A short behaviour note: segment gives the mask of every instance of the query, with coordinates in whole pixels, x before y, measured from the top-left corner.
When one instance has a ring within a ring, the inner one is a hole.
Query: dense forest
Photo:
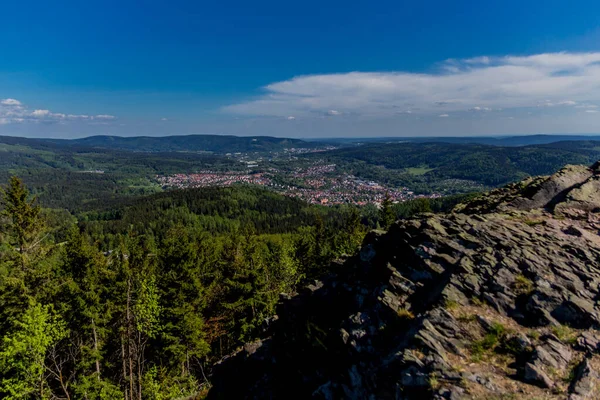
[[[590,164],[600,158],[600,142],[588,141],[569,141],[540,145],[507,147],[469,143],[379,143],[330,151],[326,153],[306,155],[307,158],[324,157],[329,161],[338,165],[341,170],[363,178],[385,183],[392,186],[407,186],[419,193],[429,193],[433,191],[441,191],[449,193],[467,192],[476,189],[496,187],[531,176],[551,174],[566,164]]]
[[[212,364],[261,332],[273,316],[280,294],[292,294],[302,285],[333,271],[338,264],[331,261],[357,251],[367,228],[385,227],[398,217],[416,213],[448,210],[464,197],[431,200],[423,199],[396,204],[386,201],[381,209],[344,207],[328,208],[314,206],[255,187],[195,189],[162,193],[124,203],[116,208],[106,207],[73,215],[66,210],[42,208],[18,178],[13,177],[2,191],[0,233],[0,398],[165,399],[201,393],[209,384],[208,378]]]

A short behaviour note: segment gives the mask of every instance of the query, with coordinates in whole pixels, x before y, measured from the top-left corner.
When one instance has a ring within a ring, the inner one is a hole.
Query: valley
[[[126,138],[97,137],[70,141],[0,137],[0,149],[4,149],[0,162],[0,178],[5,180],[12,174],[19,174],[44,205],[69,208],[75,212],[93,208],[103,204],[116,204],[130,198],[167,190],[198,187],[241,185],[256,185],[315,204],[331,205],[348,204],[360,205],[379,204],[387,194],[396,202],[422,197],[431,198],[482,191],[534,175],[551,174],[566,164],[588,164],[600,157],[600,143],[589,140],[569,141],[508,147],[485,144],[458,142],[452,138],[440,138],[438,142],[399,141],[387,143],[310,142],[263,137],[245,138],[226,137],[234,143],[227,147],[220,138],[198,135],[189,137],[149,138]],[[137,143],[141,146],[137,151],[132,150]]]

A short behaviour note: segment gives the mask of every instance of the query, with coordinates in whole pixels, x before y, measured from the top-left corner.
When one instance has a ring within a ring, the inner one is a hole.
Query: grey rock
[[[539,367],[531,363],[526,363],[524,370],[524,379],[540,386],[544,388],[552,388],[554,385],[554,383],[543,370]]]
[[[600,394],[597,390],[600,382],[598,373],[592,369],[591,365],[588,359],[586,359],[580,363],[576,369],[575,376],[569,388],[570,396],[570,400],[581,399],[597,399]]]
[[[597,352],[600,348],[600,337],[595,332],[591,331],[584,331],[577,339],[577,344],[580,349],[593,353]]]

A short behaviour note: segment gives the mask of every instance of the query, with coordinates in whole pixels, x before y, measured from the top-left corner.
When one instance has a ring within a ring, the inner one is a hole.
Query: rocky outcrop
[[[209,398],[426,399],[498,398],[510,394],[520,398],[600,398],[598,375],[600,339],[600,235],[600,165],[590,167],[568,166],[551,177],[533,178],[493,191],[445,215],[430,214],[396,222],[387,232],[375,231],[367,235],[360,253],[340,264],[336,275],[310,286],[296,296],[282,300],[277,311],[279,317],[261,341],[249,345],[218,363],[214,370]]]

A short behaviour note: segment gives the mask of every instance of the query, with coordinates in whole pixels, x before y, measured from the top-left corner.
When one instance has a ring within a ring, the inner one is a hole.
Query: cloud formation
[[[265,92],[262,96],[249,101],[225,107],[223,111],[240,115],[285,117],[290,115],[365,116],[389,116],[408,113],[435,116],[464,112],[500,112],[507,109],[546,107],[559,107],[582,113],[577,108],[595,108],[600,102],[600,52],[584,53],[561,52],[526,56],[480,57],[463,60],[446,59],[436,71],[428,73],[392,72],[355,72],[334,74],[299,76],[285,81],[272,83],[263,88]]]
[[[47,109],[36,109],[32,110],[18,100],[10,98],[0,99],[0,125],[4,125],[13,123],[62,123],[70,121],[91,121],[95,120],[108,121],[116,119],[115,116],[103,114],[97,115],[70,114],[58,113],[53,112]]]
[[[15,99],[8,98],[6,99],[0,100],[0,105],[7,106],[21,106],[22,104],[21,102]]]

